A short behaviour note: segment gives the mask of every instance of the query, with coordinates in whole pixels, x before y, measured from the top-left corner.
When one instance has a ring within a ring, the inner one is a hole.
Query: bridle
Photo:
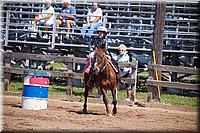
[[[103,55],[101,58],[99,55],[99,54],[95,54],[94,62],[95,61],[94,63],[95,73],[98,74],[104,71],[108,65],[110,63],[106,60],[108,59],[105,57],[107,55]]]

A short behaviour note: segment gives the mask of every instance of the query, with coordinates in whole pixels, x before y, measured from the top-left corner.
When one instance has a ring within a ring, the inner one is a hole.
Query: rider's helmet
[[[104,26],[100,26],[97,30],[97,34],[98,32],[102,32],[106,35],[107,34],[107,30]]]

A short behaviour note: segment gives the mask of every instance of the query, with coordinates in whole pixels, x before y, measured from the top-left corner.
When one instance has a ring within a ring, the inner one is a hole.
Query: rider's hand
[[[91,24],[89,23],[87,23],[87,28],[90,28]]]

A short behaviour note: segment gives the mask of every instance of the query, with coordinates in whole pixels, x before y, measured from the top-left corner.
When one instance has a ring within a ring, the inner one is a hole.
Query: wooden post
[[[132,67],[133,75],[130,77],[136,80],[135,81],[133,85],[132,83],[132,88],[131,99],[135,104],[136,100],[136,94],[137,80],[137,73],[138,61],[136,61],[136,65],[134,69]]]
[[[11,73],[6,73],[5,71],[4,76],[4,89],[5,91],[9,91],[9,85],[11,78]],[[5,67],[11,67],[11,58],[9,57],[10,58],[5,58]],[[6,50],[6,52],[13,52],[10,50]]]
[[[73,87],[73,75],[69,75],[71,76],[67,77],[67,92],[66,90],[67,95],[72,95]],[[70,60],[68,63],[68,68],[67,72],[72,73],[73,73],[73,61],[74,55],[70,55],[66,56],[71,59]]]
[[[147,89],[147,102],[151,102],[151,101],[153,97],[153,86],[149,86],[148,84]],[[149,69],[149,73],[148,77],[149,79],[153,79],[154,77],[154,70],[153,69]],[[148,66],[153,64],[154,63],[150,61],[148,64]]]
[[[4,91],[9,91],[9,79],[4,79]]]
[[[163,47],[164,33],[165,17],[166,8],[166,4],[165,1],[157,0],[156,11],[155,21],[154,30],[153,40],[154,48],[153,48],[155,52],[156,60],[157,64],[162,64],[162,51]],[[158,71],[158,78],[160,81],[161,77],[161,73],[162,72]]]
[[[155,60],[156,58],[155,62],[158,64],[162,64],[162,51],[163,47],[164,33],[165,17],[166,7],[166,3],[165,1],[157,0],[156,8],[155,19],[154,31],[153,40],[154,48],[153,46],[153,51],[155,51]],[[160,87],[157,87],[157,89],[153,89],[153,97],[151,98],[156,99],[160,102]],[[161,71],[158,71],[158,80],[161,80]],[[154,72],[156,72],[155,70]]]

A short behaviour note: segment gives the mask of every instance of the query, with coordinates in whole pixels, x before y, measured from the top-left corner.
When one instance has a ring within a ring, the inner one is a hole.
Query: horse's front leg
[[[85,84],[84,98],[83,112],[87,112],[87,99],[89,91],[89,86],[88,86]]]
[[[108,117],[109,116],[111,116],[112,115],[109,107],[107,94],[106,90],[104,88],[102,89],[101,90],[103,97],[103,101],[105,105]]]
[[[117,95],[118,91],[117,87],[115,87],[111,90],[112,94],[113,100],[112,102],[114,106],[113,109],[113,114],[116,115],[117,113],[117,106],[116,108],[117,102]]]

